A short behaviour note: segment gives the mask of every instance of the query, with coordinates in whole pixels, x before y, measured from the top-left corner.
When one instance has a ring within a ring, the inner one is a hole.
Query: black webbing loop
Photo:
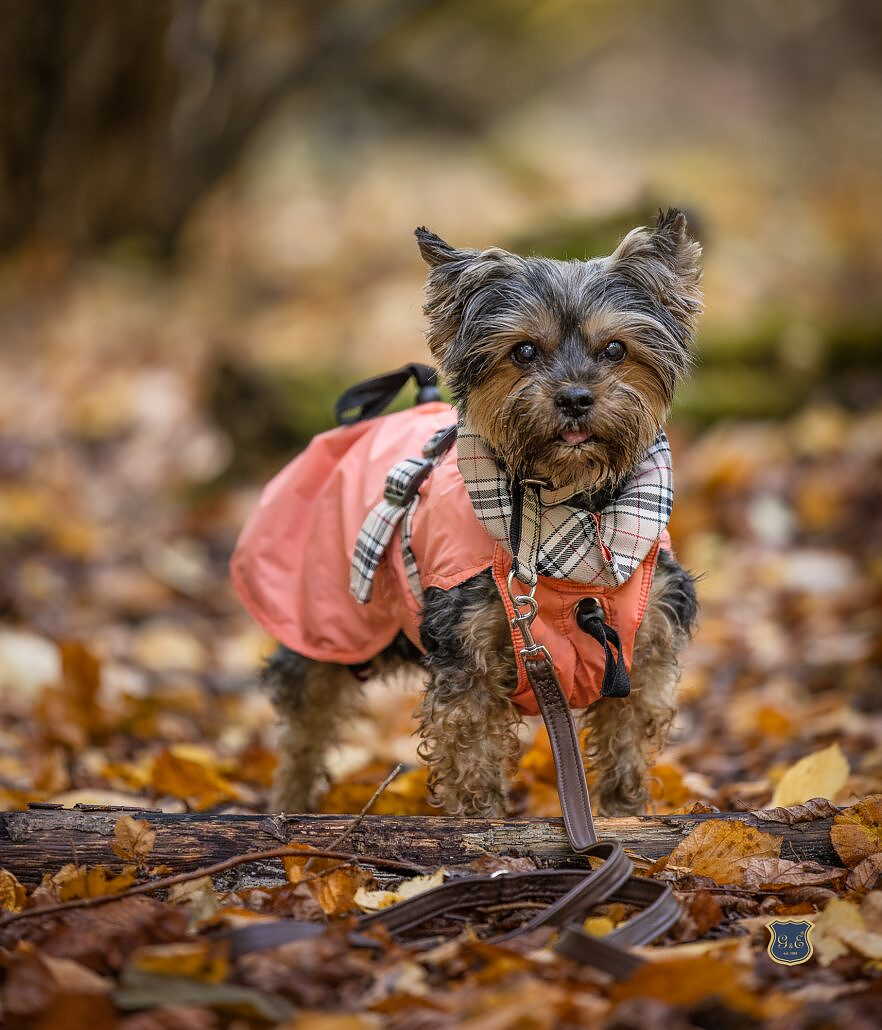
[[[377,416],[384,411],[410,379],[414,380],[418,388],[416,399],[417,404],[441,400],[441,395],[437,385],[437,373],[432,367],[418,363],[411,363],[395,371],[368,379],[347,389],[336,402],[335,413],[338,424],[349,425]]]
[[[624,698],[630,695],[630,681],[624,659],[620,638],[617,631],[604,620],[602,608],[594,598],[586,598],[579,602],[576,611],[576,620],[579,628],[590,635],[605,649],[605,665],[601,691],[601,697]],[[615,647],[615,654],[610,646]]]

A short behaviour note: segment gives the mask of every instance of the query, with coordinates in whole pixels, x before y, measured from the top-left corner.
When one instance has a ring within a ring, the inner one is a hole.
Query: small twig
[[[207,867],[141,883],[118,893],[96,897],[79,899],[9,914],[0,919],[0,928],[22,919],[37,917],[80,908],[93,907],[131,896],[150,893],[207,876],[212,876],[247,863],[287,857],[308,857],[342,859],[347,864],[361,863],[400,870],[411,873],[424,874],[427,870],[423,867],[409,862],[329,850],[307,850],[303,848],[282,847],[274,849],[235,856]]]
[[[354,819],[329,845],[330,850],[339,850],[340,846],[350,837],[362,822],[376,801],[391,783],[400,773],[403,767],[403,763],[398,763],[389,773]],[[349,863],[341,863],[299,882],[307,882],[330,873],[344,866]],[[310,859],[304,865],[303,872],[306,873],[310,868],[314,860]]]

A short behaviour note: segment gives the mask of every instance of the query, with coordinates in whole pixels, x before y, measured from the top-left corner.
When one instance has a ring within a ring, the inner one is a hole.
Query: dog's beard
[[[591,493],[614,490],[640,462],[659,432],[660,420],[647,399],[631,385],[619,383],[608,388],[584,417],[577,419],[565,417],[555,408],[551,390],[534,381],[528,381],[514,389],[494,411],[467,398],[468,417],[475,430],[482,435],[507,470],[516,479],[539,478],[555,488],[572,487]]]

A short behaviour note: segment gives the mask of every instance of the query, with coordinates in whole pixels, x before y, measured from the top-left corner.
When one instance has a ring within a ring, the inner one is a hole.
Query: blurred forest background
[[[199,807],[264,804],[274,758],[269,703],[253,687],[255,666],[268,643],[235,603],[226,581],[226,559],[260,485],[314,433],[331,425],[333,397],[352,380],[425,357],[420,309],[423,272],[411,231],[424,222],[460,246],[493,244],[566,258],[607,253],[624,231],[668,204],[684,205],[705,248],[707,307],[695,376],[676,409],[673,428],[679,491],[672,531],[685,563],[701,574],[704,615],[684,680],[685,709],[657,782],[658,806],[764,804],[787,763],[836,742],[850,764],[840,797],[882,785],[880,635],[882,247],[882,9],[878,4],[821,0],[745,3],[397,0],[329,4],[280,0],[94,0],[51,3],[2,0],[0,44],[0,319],[0,619],[0,801],[129,799]],[[357,810],[392,758],[413,759],[409,717],[393,690],[371,694],[384,730],[360,730],[341,757],[329,808]],[[549,771],[534,755],[514,803],[534,815],[555,809]],[[427,811],[418,768],[381,801],[405,811]]]
[[[338,916],[354,910],[369,871],[286,864],[287,884],[199,880],[164,898],[125,898],[109,906],[0,926],[5,1012],[12,1026],[190,1030],[268,1025],[297,1009],[360,1009],[341,1021],[298,1017],[299,1029],[598,1026],[611,1012],[618,1028],[756,1027],[877,1026],[882,910],[882,796],[882,759],[882,6],[874,0],[339,0],[0,0],[0,813],[35,802],[116,804],[202,812],[265,811],[276,758],[273,714],[254,672],[271,645],[232,597],[226,560],[264,481],[332,420],[333,399],[350,382],[425,357],[421,310],[424,271],[411,232],[424,223],[454,243],[574,258],[608,253],[623,232],[670,204],[684,207],[706,251],[706,308],[694,378],[681,396],[670,427],[678,491],[671,531],[682,562],[700,575],[701,624],[686,661],[680,716],[652,777],[656,814],[799,804],[817,796],[855,807],[835,817],[835,868],[790,860],[779,839],[720,819],[703,825],[649,872],[676,885],[684,914],[659,952],[675,964],[611,990],[543,952],[517,955],[461,936],[420,964],[387,940],[379,956],[348,948],[343,934],[246,958],[235,966],[196,930],[244,925],[269,915]],[[336,756],[325,811],[359,812],[395,761],[407,764],[373,807],[376,813],[431,813],[412,735],[416,683],[367,687],[367,709]],[[0,910],[103,895],[164,871],[145,864],[156,834],[126,816],[117,826],[112,850],[127,866],[27,870],[26,886],[0,869]],[[528,725],[511,812],[542,817],[559,813],[549,745]],[[819,966],[779,968],[763,955],[771,915],[814,918]],[[117,1006],[156,1009],[123,1018],[109,1002],[110,974],[136,992]],[[585,924],[601,935],[625,918],[619,903]],[[832,814],[824,802],[783,814],[788,822]],[[531,867],[523,857],[472,869]]]

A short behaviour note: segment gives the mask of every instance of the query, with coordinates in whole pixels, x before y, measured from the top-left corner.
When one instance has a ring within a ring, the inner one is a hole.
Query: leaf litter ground
[[[10,915],[38,907],[110,897],[112,901],[0,925],[4,1020],[11,1026],[161,1028],[251,1027],[627,1027],[876,1025],[882,1002],[882,709],[880,678],[882,417],[817,405],[788,423],[723,425],[696,438],[674,431],[679,490],[672,531],[682,561],[701,575],[702,621],[686,662],[681,709],[672,740],[653,768],[654,813],[779,808],[778,820],[797,822],[839,805],[830,837],[841,866],[789,861],[775,835],[717,819],[698,824],[667,859],[641,871],[674,884],[683,905],[683,917],[633,978],[618,985],[551,955],[544,940],[493,947],[479,939],[487,929],[511,926],[530,911],[488,913],[486,925],[440,926],[437,944],[420,953],[379,935],[375,949],[354,948],[346,937],[352,918],[437,883],[451,870],[399,877],[356,863],[301,855],[275,861],[276,877],[201,877],[137,897],[122,893],[169,872],[151,862],[153,831],[137,817],[121,815],[112,836],[115,866],[82,867],[75,856],[28,888],[0,870],[0,908]],[[271,645],[240,611],[226,584],[225,562],[255,489],[215,480],[224,435],[205,417],[193,369],[175,371],[178,402],[159,420],[109,396],[93,411],[77,403],[75,383],[58,397],[71,431],[50,440],[37,408],[0,440],[0,535],[4,621],[0,627],[0,805],[10,811],[34,801],[100,803],[207,812],[265,811],[276,760],[272,711],[254,682],[254,670]],[[419,684],[403,682],[365,690],[365,715],[354,721],[336,754],[324,811],[360,813],[396,762],[405,766],[371,803],[374,814],[431,814],[423,770],[416,760],[411,712]],[[510,798],[513,815],[558,815],[550,748],[542,731],[525,725],[522,761]],[[235,958],[216,933],[289,915],[327,926],[321,937]],[[813,921],[814,958],[802,967],[778,967],[766,956],[767,922],[777,916]],[[133,366],[107,380],[126,394],[149,391],[151,371]],[[587,930],[602,936],[629,915],[622,905],[608,905],[589,916]],[[472,872],[529,866],[529,859],[486,858]]]

